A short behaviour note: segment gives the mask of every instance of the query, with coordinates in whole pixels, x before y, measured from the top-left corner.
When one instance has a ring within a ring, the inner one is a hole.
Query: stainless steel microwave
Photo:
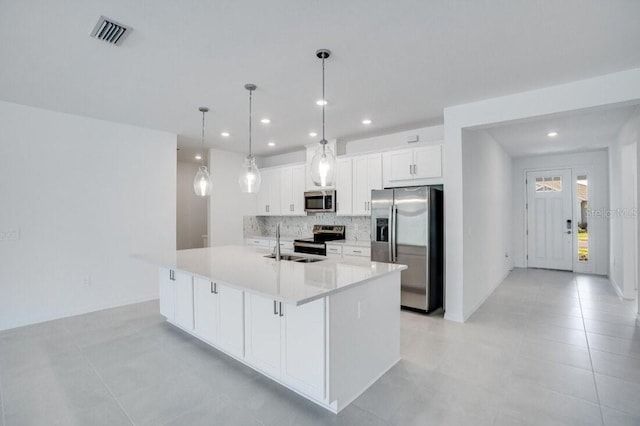
[[[323,190],[321,191],[309,191],[304,193],[304,198],[305,200],[304,207],[305,212],[336,212],[336,190]]]

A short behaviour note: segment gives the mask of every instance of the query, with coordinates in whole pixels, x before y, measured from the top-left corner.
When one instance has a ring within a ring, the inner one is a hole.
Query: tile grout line
[[[598,403],[598,407],[600,412],[601,420],[602,424],[605,425],[604,417],[602,408],[602,404],[600,399],[597,382],[595,374],[595,370],[593,364],[591,350],[587,333],[587,329],[584,317],[581,298],[580,294],[580,290],[577,281],[577,277],[575,273],[573,278],[576,288],[578,295],[578,299],[584,331],[585,339],[587,345],[587,349],[589,357],[596,396]]]
[[[82,357],[92,369],[96,375],[100,380],[116,403],[125,415],[131,424],[135,426],[135,422],[134,422],[129,414],[122,405],[118,398],[115,395],[110,388],[106,383],[104,379],[93,364],[82,351],[74,337],[73,341],[76,348]],[[73,337],[73,333],[69,330],[67,326],[63,324],[63,326]]]

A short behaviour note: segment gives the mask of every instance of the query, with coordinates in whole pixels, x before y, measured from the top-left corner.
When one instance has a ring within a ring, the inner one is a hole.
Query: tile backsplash
[[[275,230],[277,222],[281,222],[281,236],[298,238],[303,237],[311,237],[313,225],[344,225],[346,239],[351,240],[370,240],[370,217],[364,216],[340,216],[330,213],[318,213],[308,216],[245,216],[243,221],[244,229],[244,236],[275,236]]]

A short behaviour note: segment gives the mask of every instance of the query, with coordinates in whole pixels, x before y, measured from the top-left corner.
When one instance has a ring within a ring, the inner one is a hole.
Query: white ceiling
[[[630,120],[632,115],[638,111],[638,107],[634,105],[622,106],[570,112],[537,119],[530,119],[522,122],[501,124],[485,130],[513,157],[558,153],[596,150],[608,147],[615,139],[624,125]],[[550,138],[547,134],[552,131],[558,132],[557,136]]]
[[[100,1],[0,0],[0,99],[49,109],[178,133],[180,147],[198,146],[201,120],[198,106],[209,106],[206,145],[237,151],[247,150],[248,100],[244,84],[250,82],[259,86],[254,95],[254,153],[261,155],[287,151],[315,140],[307,133],[320,130],[321,112],[315,101],[320,98],[321,68],[314,51],[328,47],[334,53],[327,63],[327,139],[345,139],[441,122],[444,107],[623,70],[640,67],[640,0],[553,0],[529,1],[497,0],[456,1],[284,0],[276,1],[120,0]],[[133,31],[120,48],[88,37],[100,14],[133,27]],[[259,118],[267,116],[273,120],[269,126],[260,125]],[[360,123],[364,117],[374,120],[368,128]],[[232,133],[227,140],[218,135],[224,130]],[[278,143],[274,149],[265,146],[269,139]]]

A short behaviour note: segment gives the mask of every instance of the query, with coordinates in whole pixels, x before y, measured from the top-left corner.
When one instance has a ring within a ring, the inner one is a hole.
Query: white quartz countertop
[[[248,292],[261,295],[290,304],[301,305],[364,283],[378,277],[406,269],[406,265],[376,262],[365,259],[333,259],[329,258],[315,263],[300,263],[289,261],[278,261],[265,257],[271,251],[254,247],[238,246],[223,246],[217,247],[174,251],[164,253],[133,256],[160,266],[186,272],[213,281],[217,281]]]

